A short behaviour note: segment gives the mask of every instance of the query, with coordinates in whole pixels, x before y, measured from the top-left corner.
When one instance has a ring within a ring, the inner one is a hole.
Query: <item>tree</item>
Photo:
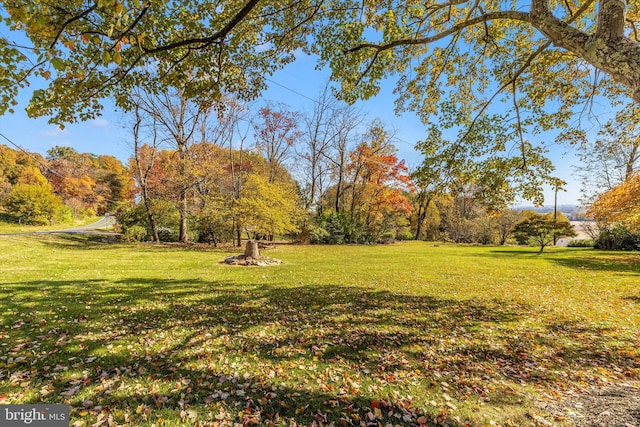
[[[241,123],[247,123],[251,121],[247,119],[249,114],[249,110],[246,105],[233,99],[229,99],[225,104],[224,116],[219,117],[220,127],[220,134],[221,148],[228,144],[228,160],[226,168],[227,174],[225,175],[227,178],[226,185],[221,186],[221,196],[231,200],[235,203],[240,199],[243,180],[245,173],[252,169],[252,156],[245,152],[244,145],[250,131],[250,126],[242,126]],[[239,248],[241,245],[241,238],[242,230],[234,211],[231,207],[231,217],[233,241]],[[237,147],[234,147],[234,138],[238,139]]]
[[[397,111],[414,110],[426,125],[435,120],[456,137],[453,146],[473,144],[486,150],[486,168],[502,167],[503,160],[518,152],[521,161],[514,165],[512,156],[508,166],[526,170],[544,154],[544,141],[532,143],[545,137],[541,133],[566,127],[582,111],[588,114],[593,98],[604,95],[617,101],[629,96],[640,105],[640,45],[637,28],[640,21],[640,10],[635,0],[627,8],[625,0],[598,0],[554,2],[535,0],[524,5],[518,2],[409,0],[401,2],[374,1],[351,7],[334,6],[334,15],[317,26],[314,50],[332,70],[332,79],[342,83],[342,97],[350,101],[369,98],[378,92],[382,80],[397,76]],[[522,174],[524,183],[538,172],[533,169]],[[497,139],[489,136],[497,129],[503,137]],[[497,164],[491,162],[493,154],[498,155]]]
[[[550,97],[575,102],[593,87],[591,68],[602,71],[640,103],[640,46],[636,30],[640,13],[634,0],[627,6],[624,0],[599,0],[556,2],[533,0],[527,8],[516,2],[465,1],[445,2],[411,0],[402,2],[372,1],[361,3],[334,1],[329,8],[324,2],[294,1],[281,2],[250,0],[219,3],[185,1],[148,3],[139,1],[82,3],[65,0],[53,4],[40,0],[25,2],[7,0],[2,3],[8,15],[6,22],[12,31],[23,31],[34,46],[27,47],[5,39],[0,54],[4,63],[13,65],[3,71],[5,80],[23,84],[36,75],[51,79],[49,87],[35,94],[30,110],[44,115],[56,111],[58,119],[67,120],[95,113],[96,97],[114,95],[125,104],[126,90],[147,79],[157,86],[181,82],[190,97],[212,86],[218,94],[231,91],[250,99],[264,86],[264,77],[293,59],[294,53],[311,39],[322,60],[331,64],[336,78],[343,78],[344,89],[354,95],[371,95],[377,90],[376,81],[389,73],[417,70],[413,79],[407,73],[402,84],[428,102],[424,110],[432,109],[442,94],[439,81],[461,89],[461,103],[469,95],[476,100],[474,89],[490,87],[477,78],[494,73],[501,92],[516,87],[533,95],[529,100],[534,108]],[[3,86],[4,104],[11,105],[17,86]]]
[[[637,29],[640,19],[637,1],[597,0],[554,2],[534,0],[528,4],[463,0],[451,2],[412,0],[400,2],[336,0],[329,5],[311,0],[277,2],[250,0],[215,3],[208,1],[143,2],[137,1],[82,3],[66,0],[51,3],[40,0],[25,2],[9,0],[3,2],[10,30],[22,32],[31,42],[28,46],[4,38],[0,44],[0,60],[9,65],[3,70],[2,109],[10,109],[18,89],[40,76],[48,81],[48,88],[36,90],[28,109],[31,115],[51,115],[57,124],[96,116],[100,109],[100,98],[113,96],[120,107],[131,108],[129,92],[144,81],[153,91],[175,85],[189,98],[212,98],[218,100],[230,93],[242,99],[254,99],[265,86],[266,76],[294,59],[299,48],[319,55],[321,63],[331,66],[333,81],[342,81],[342,94],[349,102],[376,94],[381,78],[398,75],[398,109],[414,109],[426,124],[435,113],[446,126],[464,129],[457,137],[464,144],[471,135],[487,131],[481,122],[494,102],[504,103],[490,122],[510,129],[509,146],[485,141],[493,151],[507,153],[520,147],[523,163],[527,163],[529,136],[566,125],[573,115],[575,105],[587,105],[596,95],[628,96],[640,104],[640,44]]]
[[[190,147],[189,156],[190,173],[196,178],[194,187],[192,212],[197,224],[198,238],[200,242],[208,242],[216,244],[233,236],[233,202],[235,198],[233,190],[233,177],[229,177],[229,156],[226,149],[218,145],[206,142],[201,142]],[[220,141],[220,132],[227,132],[216,125],[214,133]]]
[[[347,106],[337,111],[335,115],[336,119],[333,123],[334,134],[329,151],[325,156],[331,164],[331,173],[332,177],[335,182],[333,202],[332,206],[335,212],[342,212],[344,205],[345,188],[347,177],[347,171],[349,160],[349,153],[355,144],[359,127],[363,124],[364,120],[362,112],[351,106]]]
[[[414,170],[411,176],[417,188],[414,199],[416,206],[416,225],[415,240],[423,239],[423,228],[431,203],[435,197],[445,193],[455,195],[457,184],[463,176],[471,174],[471,161],[462,149],[443,140],[441,130],[435,126],[430,126],[426,140],[417,142],[416,147],[424,156],[423,163]]]
[[[446,196],[435,196],[428,201],[424,198],[425,192],[417,185],[418,189],[414,195],[413,202],[412,228],[414,231],[414,239],[430,241],[440,240],[443,238],[442,215],[440,211],[441,199],[448,197]]]
[[[47,178],[53,187],[54,192],[61,197],[65,204],[73,208],[74,217],[79,213],[97,213],[97,207],[94,203],[94,189],[96,182],[91,175],[92,159],[87,155],[79,154],[74,148],[57,146],[47,151],[48,168],[46,172]]]
[[[294,188],[283,183],[272,183],[269,179],[252,173],[246,179],[241,192],[241,197],[237,200],[235,208],[238,220],[244,230],[254,239],[260,236],[270,236],[296,232],[298,228],[297,221],[300,217],[302,212],[298,203]]]
[[[19,183],[15,185],[4,201],[4,206],[8,214],[14,217],[20,224],[41,225],[50,224],[56,215],[62,208],[63,204],[59,197],[54,194],[51,187],[48,183],[44,185]]]
[[[296,171],[304,193],[304,209],[316,208],[318,214],[322,214],[322,204],[320,200],[328,184],[330,171],[329,150],[336,135],[333,126],[337,119],[338,101],[330,95],[329,87],[325,86],[314,104],[313,110],[309,113],[304,115],[303,120],[304,131],[302,132],[296,162],[299,166]]]
[[[193,187],[196,181],[189,166],[189,148],[194,142],[195,137],[211,111],[213,105],[211,99],[189,99],[184,92],[176,88],[168,87],[155,92],[141,90],[132,97],[138,113],[144,112],[153,127],[154,138],[159,137],[159,144],[166,144],[175,149],[177,156],[172,161],[174,170],[167,169],[167,173],[173,173],[170,187],[177,191],[176,206],[180,214],[179,241],[184,243],[188,241],[188,193]]]
[[[127,174],[121,162],[112,156],[97,156],[87,153],[79,153],[72,148],[56,146],[47,152],[48,163],[45,175],[53,187],[55,193],[59,195],[67,205],[72,206],[75,214],[78,210],[86,212],[102,214],[115,207],[126,198],[129,185]]]
[[[456,103],[463,104],[471,100],[486,102],[478,98],[478,91],[495,90],[486,84],[489,76],[494,76],[500,92],[507,94],[513,90],[521,90],[530,95],[528,102],[531,107],[542,106],[546,100],[556,98],[562,101],[560,111],[570,103],[578,102],[593,86],[591,68],[605,73],[634,99],[636,103],[640,103],[640,46],[636,29],[640,16],[637,3],[633,1],[628,6],[624,0],[593,0],[581,2],[550,2],[546,0],[534,0],[527,5],[484,1],[426,2],[411,0],[391,3],[380,1],[369,2],[361,7],[341,8],[334,6],[335,15],[320,27],[315,41],[317,49],[331,66],[335,76],[342,78],[344,89],[352,96],[370,96],[378,90],[377,81],[387,74],[414,71],[413,77],[406,73],[401,83],[407,90],[407,99],[427,101],[422,111],[432,110],[443,93],[441,84],[457,88]],[[340,54],[337,47],[348,55]]]
[[[528,212],[524,219],[515,225],[513,232],[519,242],[525,242],[530,241],[540,246],[540,252],[542,252],[546,246],[552,244],[557,236],[563,236],[572,237],[577,235],[570,223],[562,214],[555,220],[552,213],[540,214],[533,212]]]
[[[522,213],[518,211],[511,209],[505,209],[494,214],[496,221],[499,240],[499,245],[505,245],[509,236],[512,232],[515,226],[521,219]]]
[[[48,87],[35,91],[28,109],[30,114],[52,116],[52,121],[60,124],[94,117],[101,109],[99,98],[114,97],[117,104],[126,108],[130,106],[129,91],[143,82],[154,91],[169,86],[180,87],[188,98],[197,98],[205,94],[220,98],[228,92],[244,100],[254,99],[265,86],[265,78],[295,58],[295,52],[305,45],[310,28],[309,24],[320,11],[323,4],[308,0],[292,2],[237,0],[223,2],[161,1],[147,2],[139,0],[83,2],[64,0],[54,2],[6,0],[2,2],[7,16],[5,22],[12,31],[22,33],[29,41],[28,46],[13,39],[2,39],[0,45],[0,60],[9,66],[2,69],[2,80],[13,83],[1,85],[0,114],[15,104],[14,99],[19,88],[39,77],[48,81]]]
[[[149,176],[154,166],[155,160],[157,153],[157,130],[156,126],[151,126],[152,132],[151,145],[145,144],[141,144],[141,128],[143,124],[143,119],[140,109],[140,105],[134,106],[134,120],[132,128],[134,147],[134,154],[130,167],[133,172],[134,179],[140,189],[141,198],[144,204],[151,233],[152,241],[156,243],[160,242],[158,231],[158,226],[152,208],[152,201],[151,192],[149,186]]]
[[[584,132],[567,136],[575,138],[580,147],[578,154],[582,164],[577,169],[583,184],[583,201],[587,206],[600,194],[613,188],[630,178],[632,174],[640,168],[640,107],[632,104],[627,106],[601,128],[595,141],[587,141]]]
[[[441,218],[441,228],[446,239],[458,243],[478,243],[485,244],[494,243],[496,231],[495,222],[492,216],[488,215],[487,208],[481,201],[476,192],[476,188],[472,185],[461,185],[454,194],[449,194],[448,197],[438,199],[438,207]]]
[[[37,180],[41,179],[42,174],[34,170],[46,165],[46,161],[40,155],[12,149],[4,145],[0,145],[0,200],[6,196],[11,190],[12,186],[19,182],[20,177],[26,168],[31,169],[31,174],[40,175]],[[23,177],[23,184],[25,178]]]
[[[595,219],[604,229],[609,224],[616,222],[620,222],[629,227],[635,230],[640,230],[640,173],[636,172],[623,182],[615,186],[611,189],[599,195],[589,208],[587,212],[588,216]]]
[[[347,242],[374,242],[379,240],[384,233],[393,231],[401,219],[410,215],[412,207],[407,197],[408,193],[415,190],[410,178],[406,165],[395,156],[396,148],[390,143],[392,136],[380,121],[376,120],[370,124],[368,131],[363,137],[363,141],[349,153],[349,160],[346,166],[348,180],[343,190],[347,200],[345,212],[348,212],[350,230],[347,237]]]
[[[32,166],[25,166],[17,177],[17,183],[22,184],[34,185],[47,187],[47,188],[51,189],[51,186],[44,175],[41,173],[40,169]]]
[[[287,111],[285,106],[281,104],[277,109],[269,106],[260,109],[258,113],[258,118],[259,122],[255,124],[254,128],[256,135],[256,149],[267,161],[269,168],[269,182],[274,184],[276,177],[276,171],[282,167],[290,154],[293,146],[302,135],[298,128],[299,113]]]
[[[519,196],[541,205],[543,201],[542,184],[554,182],[550,174],[553,168],[550,161],[543,156],[543,152],[526,142],[521,148],[526,156],[526,160],[519,154],[504,153],[502,154],[492,153],[492,148],[487,146],[487,138],[491,139],[493,145],[503,145],[508,138],[508,130],[496,124],[489,123],[485,118],[477,125],[486,128],[486,135],[468,133],[464,141],[459,139],[454,142],[445,139],[441,128],[435,125],[429,126],[427,138],[417,143],[416,147],[424,156],[423,163],[413,171],[412,177],[418,189],[415,199],[417,208],[416,227],[416,239],[421,238],[423,225],[429,205],[434,198],[442,194],[447,194],[455,198],[463,191],[470,192],[476,202],[480,202],[486,209],[497,212],[506,208]]]
[[[113,156],[101,155],[96,158],[97,168],[95,177],[98,184],[96,190],[98,196],[104,200],[105,212],[115,209],[121,203],[132,198],[132,182],[126,169],[122,162]]]

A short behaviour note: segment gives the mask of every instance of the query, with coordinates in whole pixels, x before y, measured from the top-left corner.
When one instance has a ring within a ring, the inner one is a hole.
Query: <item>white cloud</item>
[[[95,119],[91,121],[90,124],[93,127],[105,127],[109,126],[110,122],[108,120],[104,119]]]
[[[60,136],[64,134],[65,130],[57,127],[51,127],[39,132],[40,136],[48,138],[52,138]]]

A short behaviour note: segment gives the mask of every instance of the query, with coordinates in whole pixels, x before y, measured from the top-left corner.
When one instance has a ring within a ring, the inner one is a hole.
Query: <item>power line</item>
[[[32,159],[34,160],[44,168],[53,174],[54,174],[62,179],[64,177],[57,172],[44,163],[38,158],[31,153],[27,151],[19,145],[11,140],[6,136],[2,133],[0,131],[0,136],[10,143],[12,145]]]
[[[265,77],[265,81],[266,80],[284,89],[315,103],[315,104],[319,104],[319,101],[308,96],[291,88],[277,82],[269,78]],[[415,149],[415,144],[409,142],[403,139],[396,136],[394,136],[390,139],[393,139],[401,143],[403,143]]]
[[[295,94],[311,101],[317,104],[319,104],[320,103],[316,100],[312,98],[297,91],[279,83],[269,78],[265,77],[265,81],[266,80],[278,86]]]

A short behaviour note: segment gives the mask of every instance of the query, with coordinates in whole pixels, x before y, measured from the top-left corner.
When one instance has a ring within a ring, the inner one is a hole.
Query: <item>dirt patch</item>
[[[554,414],[557,420],[566,420],[567,425],[573,425],[577,427],[640,427],[640,386],[625,384],[600,387],[593,387],[583,393],[573,395],[553,404],[546,404],[545,409]]]

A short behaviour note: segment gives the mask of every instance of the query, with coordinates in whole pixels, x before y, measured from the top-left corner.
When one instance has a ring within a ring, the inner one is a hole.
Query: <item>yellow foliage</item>
[[[635,173],[625,181],[599,196],[590,207],[587,214],[600,222],[621,222],[629,226],[636,228],[640,228],[640,173]]]
[[[248,232],[263,234],[284,234],[298,231],[298,220],[303,213],[297,202],[294,186],[284,183],[270,183],[267,177],[254,174],[249,174],[242,187],[241,196],[236,202],[235,209],[238,221]]]

